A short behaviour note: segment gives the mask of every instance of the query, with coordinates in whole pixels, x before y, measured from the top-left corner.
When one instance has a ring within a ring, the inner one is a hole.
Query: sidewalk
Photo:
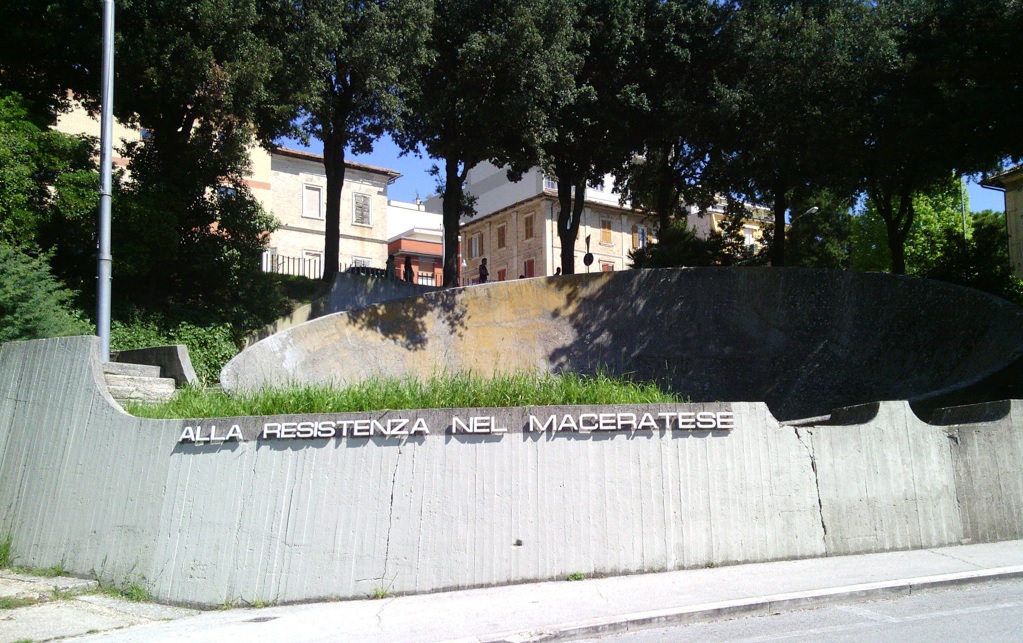
[[[575,581],[547,582],[393,598],[208,612],[167,621],[139,624],[71,640],[80,641],[229,641],[233,640],[286,641],[526,641],[594,637],[606,632],[800,608],[867,597],[906,593],[926,588],[1023,576],[1023,540],[925,550],[766,563]],[[6,618],[44,605],[0,612],[0,641],[12,640]],[[39,640],[43,637],[21,632],[20,637]]]

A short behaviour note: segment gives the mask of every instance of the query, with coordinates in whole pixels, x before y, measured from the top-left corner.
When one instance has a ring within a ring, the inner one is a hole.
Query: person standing
[[[404,266],[404,278],[406,282],[410,283],[414,283],[414,276],[413,271],[412,260],[410,255],[405,257]]]
[[[488,282],[489,276],[489,270],[487,264],[487,260],[488,259],[484,258],[481,260],[481,264],[479,268],[479,283],[484,284]]]

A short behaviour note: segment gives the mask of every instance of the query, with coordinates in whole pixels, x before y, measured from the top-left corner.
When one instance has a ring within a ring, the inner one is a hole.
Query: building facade
[[[1008,237],[1008,249],[1012,272],[1015,277],[1023,279],[1023,165],[1010,169],[982,181],[981,185],[1002,191],[1004,195],[1005,218]]]
[[[478,283],[481,260],[487,258],[490,281],[527,277],[555,275],[561,266],[561,242],[557,232],[557,221],[560,208],[557,197],[557,183],[535,168],[525,173],[519,182],[508,181],[506,169],[482,162],[468,172],[465,191],[476,198],[476,215],[460,225],[463,284]],[[584,209],[574,250],[576,272],[614,271],[631,268],[630,253],[654,241],[657,219],[621,202],[619,195],[613,191],[613,177],[607,175],[601,184],[587,189]],[[726,217],[723,201],[705,213],[693,207],[688,214],[689,224],[703,238],[723,229]],[[760,243],[763,221],[754,208],[743,224],[743,233],[746,243],[754,246]],[[442,197],[436,196],[427,201],[427,210],[441,212]],[[588,252],[592,255],[593,263],[587,267],[583,261]]]
[[[355,267],[385,268],[389,254],[398,254],[398,276],[402,276],[404,256],[412,256],[416,282],[425,284],[440,283],[441,248],[440,217],[426,212],[422,204],[408,204],[388,200],[388,186],[401,175],[396,171],[348,161],[341,198],[340,237],[339,244],[340,270]],[[322,276],[325,239],[326,179],[321,155],[280,147],[269,150],[253,146],[249,153],[251,168],[244,181],[255,199],[278,219],[281,227],[271,234],[261,262],[264,271],[318,278]],[[66,133],[99,136],[99,120],[78,107],[59,118],[56,128]],[[116,153],[121,144],[145,139],[145,130],[132,129],[115,121],[114,134],[115,146],[114,165],[127,167],[127,160]]]

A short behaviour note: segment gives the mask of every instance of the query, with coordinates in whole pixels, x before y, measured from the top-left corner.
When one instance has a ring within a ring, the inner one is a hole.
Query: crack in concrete
[[[380,582],[385,584],[387,577],[387,569],[390,559],[389,554],[391,542],[391,532],[393,525],[393,521],[395,498],[396,480],[403,448],[404,444],[398,446],[395,466],[392,475],[388,520],[385,544],[384,567],[381,575]],[[386,591],[387,587],[380,588]]]
[[[928,549],[927,551],[935,554],[949,558],[968,565],[975,569],[982,569],[983,566],[962,558],[933,549]]]
[[[823,507],[819,483],[819,475],[814,453],[810,446],[805,443],[799,427],[793,427],[798,441],[806,450],[810,459],[811,467],[814,474],[820,520],[824,536],[826,537],[828,532],[823,512]]]

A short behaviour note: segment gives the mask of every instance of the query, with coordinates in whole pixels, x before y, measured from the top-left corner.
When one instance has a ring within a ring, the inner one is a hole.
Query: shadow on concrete
[[[315,321],[245,350],[225,368],[224,384],[257,388],[273,377],[289,381],[349,382],[380,374],[422,377],[441,371],[505,372],[536,369],[556,372],[607,373],[652,383],[697,402],[763,401],[781,422],[831,415],[833,409],[884,400],[924,400],[934,396],[943,407],[958,393],[968,401],[982,401],[984,390],[966,390],[999,377],[1018,388],[1023,356],[1023,310],[986,293],[940,282],[881,274],[806,269],[742,267],[650,270],[518,280],[450,290],[375,305]]]
[[[828,414],[832,409],[885,399],[912,399],[933,390],[951,389],[997,371],[1023,352],[1023,311],[985,293],[937,282],[888,275],[803,269],[751,268],[709,268],[701,269],[633,271],[601,275],[581,275],[547,280],[551,287],[564,291],[565,306],[552,312],[552,318],[567,317],[576,332],[576,340],[551,352],[550,363],[553,369],[589,373],[602,369],[657,384],[697,401],[765,401],[779,421]],[[599,288],[581,289],[585,281],[604,280]]]
[[[424,350],[429,342],[431,325],[429,319],[435,317],[450,334],[460,336],[466,327],[465,321],[467,310],[459,294],[459,290],[446,290],[394,302],[389,305],[376,305],[347,312],[347,318],[353,325],[379,333],[382,337],[399,344],[408,350]]]

